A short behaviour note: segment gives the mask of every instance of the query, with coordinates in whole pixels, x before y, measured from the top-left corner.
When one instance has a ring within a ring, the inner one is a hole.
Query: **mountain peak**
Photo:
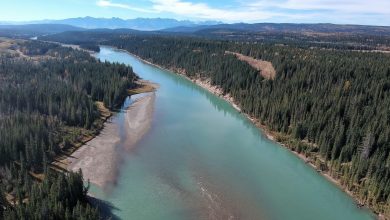
[[[69,25],[82,28],[91,29],[133,29],[146,31],[150,31],[159,30],[177,27],[193,27],[201,25],[209,25],[222,24],[222,22],[214,21],[201,21],[179,20],[174,19],[170,18],[143,18],[125,19],[117,17],[105,18],[99,18],[88,16],[82,17],[70,18],[59,20],[44,20],[21,22],[0,22],[0,23],[5,24],[62,24]]]

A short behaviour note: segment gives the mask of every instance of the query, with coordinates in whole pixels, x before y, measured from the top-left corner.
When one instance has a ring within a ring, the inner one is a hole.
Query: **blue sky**
[[[0,9],[0,21],[22,21],[48,19],[58,19],[89,16],[111,18],[109,17],[131,18],[144,17],[155,18],[155,17],[196,20],[216,20],[229,23],[240,22],[278,22],[313,23],[326,22],[348,24],[359,24],[390,25],[390,0],[1,0]]]

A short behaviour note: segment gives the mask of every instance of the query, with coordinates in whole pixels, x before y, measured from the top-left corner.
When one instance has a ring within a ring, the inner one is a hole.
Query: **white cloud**
[[[281,1],[259,0],[247,4],[247,6],[258,8],[275,8],[291,10],[328,10],[347,13],[384,14],[390,15],[390,0],[289,0]]]
[[[223,9],[213,8],[204,3],[195,3],[178,0],[152,0],[153,4],[153,8],[155,11],[172,13],[178,15],[193,18],[208,19],[228,21],[256,21],[270,18],[276,14],[269,12],[261,10],[250,8],[245,8]]]
[[[115,3],[109,0],[100,0],[96,2],[97,5],[101,7],[112,7],[117,8],[126,9],[139,12],[150,13],[155,13],[155,11],[142,8],[136,7],[134,7],[128,4]]]
[[[228,23],[241,22],[260,22],[264,21],[273,22],[302,22],[307,23],[324,22],[343,23],[382,24],[387,25],[390,18],[390,0],[227,0],[226,4],[221,4],[217,7],[213,7],[206,3],[196,2],[193,0],[142,0],[149,2],[150,6],[143,8],[134,6],[130,4],[118,3],[119,0],[99,0],[95,3],[101,7],[111,7],[131,10],[147,14],[151,14],[168,17],[203,20],[220,20]]]

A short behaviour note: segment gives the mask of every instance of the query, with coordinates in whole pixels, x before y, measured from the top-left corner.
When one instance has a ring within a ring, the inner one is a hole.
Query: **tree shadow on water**
[[[93,207],[97,207],[102,217],[102,219],[107,220],[120,220],[120,218],[112,213],[115,210],[120,210],[111,203],[107,201],[99,199],[94,197],[88,196],[88,199],[93,206]]]

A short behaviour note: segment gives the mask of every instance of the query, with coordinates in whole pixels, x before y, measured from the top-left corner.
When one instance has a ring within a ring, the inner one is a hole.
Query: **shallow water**
[[[127,153],[121,165],[117,184],[105,193],[96,187],[92,187],[92,193],[101,199],[108,201],[114,207],[113,214],[120,219],[160,219],[255,219],[278,220],[363,220],[374,219],[371,213],[357,208],[353,200],[286,149],[268,139],[247,119],[226,102],[180,76],[144,63],[129,54],[103,46],[96,56],[102,60],[130,64],[136,73],[144,79],[159,83],[160,87],[157,92],[152,128],[131,153]],[[113,121],[117,123],[124,123],[120,112]]]

